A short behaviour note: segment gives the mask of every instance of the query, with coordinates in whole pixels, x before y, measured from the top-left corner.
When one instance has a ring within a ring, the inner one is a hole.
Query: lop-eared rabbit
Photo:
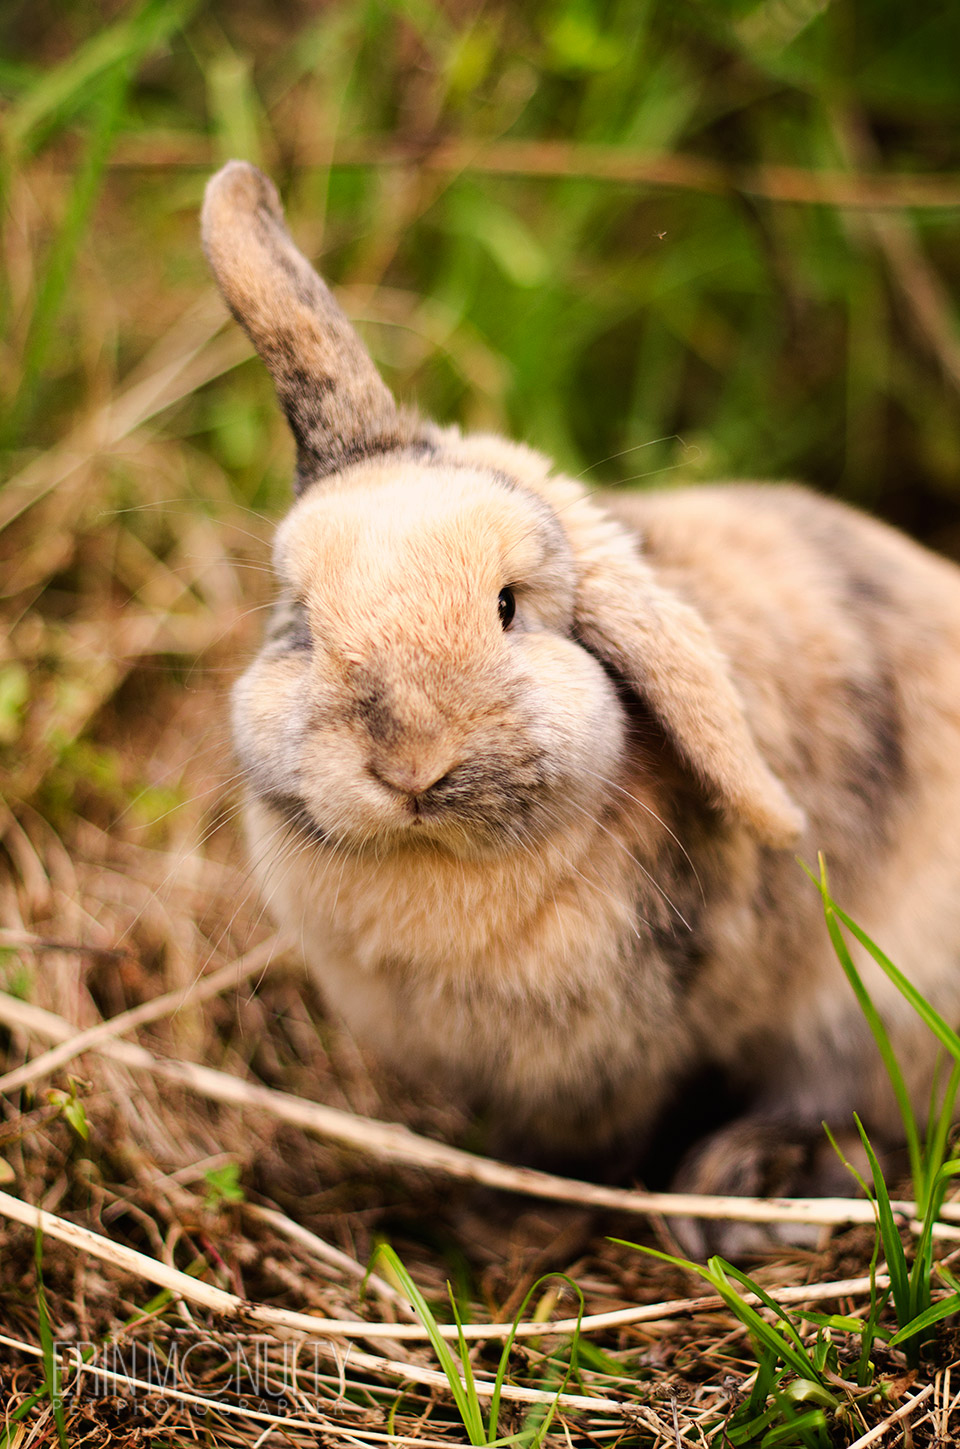
[[[326,286],[290,240],[274,185],[249,164],[231,161],[209,182],[203,216],[204,247],[226,302],[270,370],[297,444],[296,501],[276,534],[277,603],[264,647],[234,688],[234,740],[247,785],[246,823],[253,865],[271,914],[297,938],[329,1005],[361,1041],[410,1078],[440,1083],[499,1122],[502,1142],[547,1158],[641,1164],[658,1124],[678,1110],[707,1119],[722,1081],[738,1113],[695,1145],[678,1176],[687,1189],[746,1192],[834,1186],[819,1122],[847,1128],[856,1108],[878,1140],[896,1141],[899,1120],[876,1049],[830,947],[818,894],[796,862],[826,854],[835,896],[949,1019],[960,1019],[960,571],[881,524],[796,486],[736,484],[592,495],[522,444],[437,426],[398,406]],[[919,1105],[929,1091],[935,1053],[926,1030],[884,977],[863,965]]]

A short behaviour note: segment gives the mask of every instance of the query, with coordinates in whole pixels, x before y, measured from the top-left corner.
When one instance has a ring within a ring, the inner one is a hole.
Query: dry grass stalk
[[[186,1005],[195,1005],[238,985],[252,976],[264,973],[287,948],[278,934],[274,934],[238,959],[181,989],[166,993],[65,1039],[61,1044],[0,1077],[0,1091],[9,1094],[27,1084],[49,1075],[80,1055],[141,1026],[173,1015]]]
[[[282,1213],[258,1204],[248,1204],[245,1210],[248,1215],[274,1228],[303,1247],[312,1255],[346,1273],[353,1278],[362,1282],[383,1301],[391,1304],[408,1322],[417,1323],[416,1315],[403,1297],[392,1285],[345,1253],[329,1244]]]
[[[282,1332],[333,1335],[343,1338],[366,1337],[416,1342],[429,1336],[420,1324],[380,1324],[362,1320],[333,1319],[254,1304],[82,1227],[0,1191],[0,1214],[167,1290],[181,1298],[221,1315]],[[557,1333],[587,1332],[669,1319],[718,1309],[723,1305],[717,1296],[675,1300],[607,1313],[549,1322],[535,1321],[518,1323],[516,1333],[519,1338]],[[871,1291],[871,1279],[867,1277],[778,1289],[778,1297],[783,1304],[804,1304],[863,1296]],[[483,1341],[507,1338],[513,1329],[510,1323],[472,1323],[461,1326],[466,1339]],[[457,1324],[439,1325],[442,1336],[457,1339]],[[880,1288],[887,1286],[884,1274],[876,1278]],[[748,1301],[759,1302],[748,1294]]]
[[[913,1410],[930,1397],[934,1390],[935,1384],[929,1384],[914,1396],[908,1399],[880,1423],[854,1441],[848,1449],[867,1449],[871,1445],[879,1442],[891,1428],[909,1417]]]
[[[641,153],[626,147],[552,140],[500,140],[455,138],[432,144],[399,141],[394,135],[341,138],[331,154],[323,139],[297,138],[298,164],[302,167],[378,167],[415,166],[426,172],[455,175],[472,173],[545,178],[583,178],[623,184],[671,188],[718,195],[739,192],[773,201],[871,210],[935,208],[960,206],[960,179],[953,175],[870,171],[851,172],[787,165],[736,167],[688,153]],[[124,169],[211,168],[220,157],[216,146],[202,137],[184,135],[175,137],[128,137],[116,148],[111,165]]]
[[[65,1220],[31,1207],[0,1191],[0,1214],[36,1231],[56,1239],[170,1291],[183,1300],[250,1327],[255,1326],[282,1334],[305,1334],[322,1345],[322,1336],[336,1333],[342,1337],[381,1337],[383,1328],[393,1328],[395,1337],[424,1338],[424,1332],[415,1330],[413,1325],[380,1325],[363,1321],[345,1322],[253,1304],[238,1297]],[[351,1345],[348,1350],[349,1361],[356,1367],[437,1388],[448,1386],[443,1372],[362,1352]],[[621,1402],[565,1393],[558,1399],[563,1407],[615,1414],[621,1412]],[[503,1397],[526,1403],[552,1403],[557,1395],[549,1392],[504,1385]],[[480,1396],[492,1397],[495,1383],[477,1377],[476,1386]],[[547,1324],[536,1324],[535,1329],[541,1336],[550,1330]],[[328,1357],[336,1361],[336,1350],[331,1343]],[[456,1325],[452,1325],[450,1336],[456,1337]]]
[[[359,1150],[383,1161],[431,1171],[504,1191],[632,1214],[826,1226],[874,1224],[874,1211],[871,1203],[853,1198],[763,1199],[651,1192],[612,1188],[498,1162],[416,1134],[400,1124],[378,1121],[279,1092],[191,1062],[158,1059],[141,1047],[106,1039],[91,1049],[134,1069],[145,1071],[185,1086],[211,1100],[264,1110],[292,1125]],[[76,1030],[56,1015],[0,994],[0,1022],[26,1028],[48,1039],[68,1042]],[[898,1200],[892,1206],[916,1234],[921,1230],[914,1203]],[[944,1204],[943,1216],[960,1224],[960,1204]],[[960,1233],[940,1223],[938,1237],[959,1238]]]
[[[280,1426],[287,1433],[305,1429],[315,1435],[321,1430],[334,1431],[343,1442],[402,1444],[415,1444],[420,1449],[449,1449],[450,1441],[381,1433],[356,1426],[349,1429],[319,1414],[310,1419],[289,1415],[272,1414],[208,1395],[202,1395],[165,1385],[163,1397],[210,1412],[272,1426]],[[96,1371],[98,1379],[107,1379],[118,1388],[127,1392],[132,1390],[146,1396],[156,1394],[156,1384],[98,1365]],[[0,1343],[32,1357],[41,1358],[44,1352],[40,1347],[0,1334]],[[77,1370],[81,1375],[88,1366],[78,1363]]]
[[[221,307],[214,308],[211,297],[205,296],[199,306],[192,306],[171,331],[172,338],[183,343],[178,353],[170,359],[170,336],[163,338],[137,368],[127,387],[87,417],[81,419],[63,443],[38,455],[22,470],[6,481],[0,513],[0,531],[10,526],[18,517],[100,456],[117,448],[153,417],[243,360],[251,350],[245,339],[231,332],[216,341],[225,321]]]

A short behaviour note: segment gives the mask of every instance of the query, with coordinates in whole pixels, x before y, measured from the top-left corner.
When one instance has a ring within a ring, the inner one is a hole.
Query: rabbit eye
[[[509,588],[503,588],[500,592],[498,598],[498,610],[501,626],[504,630],[508,629],[514,617],[516,608],[514,592]]]

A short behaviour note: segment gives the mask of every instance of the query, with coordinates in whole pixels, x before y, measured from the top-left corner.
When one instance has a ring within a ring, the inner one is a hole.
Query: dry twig
[[[363,1152],[378,1159],[442,1174],[507,1192],[634,1214],[772,1223],[799,1223],[826,1226],[874,1223],[874,1208],[865,1200],[831,1198],[766,1199],[649,1192],[608,1187],[498,1162],[416,1134],[400,1124],[378,1121],[270,1089],[191,1062],[158,1059],[140,1046],[106,1039],[92,1049],[135,1070],[147,1071],[221,1103],[263,1110],[289,1124]],[[55,1041],[68,1041],[76,1030],[54,1014],[0,993],[0,1022],[23,1027]],[[893,1209],[916,1234],[922,1231],[914,1203],[894,1202]],[[960,1204],[944,1204],[942,1217],[960,1224]],[[941,1223],[934,1229],[939,1237],[957,1238],[960,1232]]]
[[[167,1290],[210,1311],[266,1328],[274,1332],[334,1336],[341,1338],[372,1337],[402,1341],[422,1341],[429,1336],[420,1324],[380,1324],[363,1320],[336,1319],[255,1304],[85,1228],[37,1208],[0,1191],[0,1214]],[[662,1320],[720,1308],[723,1300],[712,1295],[699,1298],[675,1300],[553,1322],[534,1321],[518,1323],[515,1331],[519,1338],[557,1333],[600,1330]],[[810,1303],[860,1296],[871,1291],[871,1280],[868,1276],[820,1284],[782,1288],[778,1296],[782,1303]],[[483,1341],[507,1338],[514,1329],[510,1322],[464,1324],[461,1329],[466,1339]],[[459,1331],[456,1324],[438,1325],[442,1335],[455,1340]],[[887,1279],[880,1274],[877,1285],[885,1287]],[[747,1302],[758,1302],[747,1294]]]
[[[906,1401],[880,1423],[849,1445],[849,1449],[864,1449],[882,1439],[889,1428],[907,1418],[918,1405],[923,1402],[933,1393],[934,1384],[929,1384],[916,1395]]]
[[[69,1037],[59,1045],[0,1077],[0,1092],[9,1094],[27,1084],[52,1073],[76,1057],[136,1028],[174,1014],[186,1005],[199,1003],[221,992],[235,987],[252,976],[266,971],[284,950],[280,935],[274,934],[241,957],[207,976],[199,977],[184,989],[171,991]]]
[[[560,140],[503,140],[491,143],[484,139],[454,138],[433,145],[378,136],[340,138],[332,154],[322,140],[298,139],[298,164],[302,167],[377,167],[415,166],[427,172],[508,175],[543,179],[578,178],[614,183],[681,189],[711,194],[743,193],[777,202],[868,209],[942,208],[960,206],[960,176],[913,173],[851,172],[784,165],[732,167],[712,159],[687,153],[640,153],[621,146],[576,143]],[[125,138],[116,149],[110,165],[127,168],[211,167],[220,156],[212,142],[201,136]]]

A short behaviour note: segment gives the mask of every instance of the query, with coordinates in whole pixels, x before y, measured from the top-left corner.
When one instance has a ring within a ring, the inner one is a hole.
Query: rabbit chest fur
[[[733,1083],[745,1114],[695,1152],[682,1172],[686,1186],[763,1188],[763,1143],[805,1139],[825,1117],[845,1127],[857,1108],[879,1135],[896,1136],[895,1114],[871,1040],[831,952],[816,893],[795,862],[825,852],[836,896],[949,1018],[960,1013],[960,572],[882,525],[794,486],[724,485],[642,494],[590,495],[524,446],[435,427],[396,406],[329,292],[289,239],[273,187],[253,167],[231,162],[207,187],[204,244],[225,298],[270,368],[297,442],[297,501],[276,535],[279,600],[265,646],[234,689],[234,739],[247,784],[247,826],[253,866],[271,913],[297,937],[330,1005],[354,1033],[408,1076],[447,1083],[468,1102],[490,1108],[507,1142],[527,1151],[637,1159],[658,1121],[706,1068]],[[869,982],[920,1098],[929,1087],[934,1054],[908,1007],[872,974]]]

